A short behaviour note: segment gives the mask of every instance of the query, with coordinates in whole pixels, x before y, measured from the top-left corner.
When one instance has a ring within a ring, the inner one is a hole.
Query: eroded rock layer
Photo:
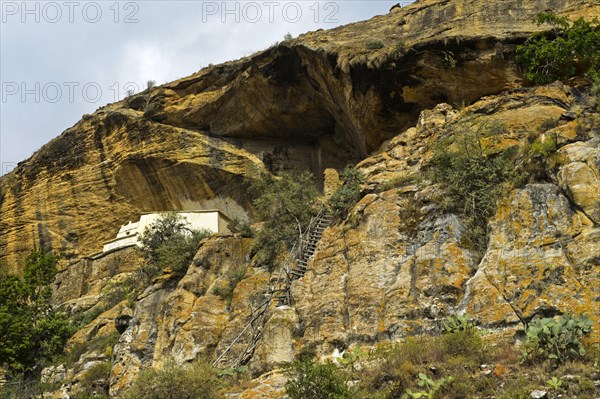
[[[564,0],[485,2],[473,0],[425,0],[376,18],[327,31],[313,32],[238,61],[210,67],[195,74],[103,108],[81,120],[0,180],[0,255],[15,271],[26,252],[35,245],[51,248],[69,258],[98,252],[103,240],[113,238],[120,225],[146,211],[217,207],[233,216],[243,216],[250,205],[239,180],[252,164],[261,164],[274,171],[306,166],[318,175],[327,167],[340,167],[360,160],[383,142],[413,124],[421,110],[434,107],[437,103],[468,104],[485,95],[520,86],[522,82],[510,59],[517,44],[533,32],[545,29],[532,23],[537,12],[550,9],[571,17],[600,15],[600,7],[595,0]],[[369,49],[368,41],[378,41],[378,50]]]

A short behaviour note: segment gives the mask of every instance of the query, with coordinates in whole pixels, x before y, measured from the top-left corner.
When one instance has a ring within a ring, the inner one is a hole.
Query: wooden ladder
[[[300,235],[298,242],[293,247],[284,263],[285,267],[274,277],[270,280],[269,285],[263,294],[264,300],[256,309],[252,309],[249,321],[245,325],[243,329],[217,359],[213,363],[213,367],[226,363],[226,356],[237,342],[248,342],[240,355],[232,362],[231,367],[237,368],[248,363],[252,357],[255,349],[258,344],[267,320],[271,305],[275,299],[277,306],[292,305],[292,300],[290,290],[293,281],[304,276],[306,272],[309,259],[315,254],[317,246],[326,228],[332,223],[333,219],[325,207],[322,208],[316,217],[312,219],[305,233]]]

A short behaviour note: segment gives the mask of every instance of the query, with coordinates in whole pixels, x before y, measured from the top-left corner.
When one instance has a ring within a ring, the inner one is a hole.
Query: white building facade
[[[165,213],[146,213],[141,216],[139,221],[135,222],[131,222],[121,227],[115,239],[105,243],[103,247],[103,252],[107,252],[122,248],[136,245],[140,247],[140,238],[147,228],[155,224],[160,217]],[[230,232],[227,226],[231,220],[225,215],[217,210],[201,210],[199,211],[192,211],[172,212],[182,218],[186,223],[187,228],[193,230],[198,230],[205,229],[210,231],[215,234],[229,234]]]

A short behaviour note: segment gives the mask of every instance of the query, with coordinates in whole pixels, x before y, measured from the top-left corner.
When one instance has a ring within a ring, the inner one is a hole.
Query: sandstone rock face
[[[104,108],[80,122],[44,147],[11,174],[3,177],[0,184],[2,221],[0,246],[11,266],[16,268],[31,244],[32,232],[37,237],[39,247],[51,248],[68,259],[83,254],[88,255],[100,250],[104,241],[115,237],[120,225],[139,218],[140,213],[145,211],[208,208],[219,208],[233,216],[246,213],[240,206],[249,206],[240,178],[247,169],[260,161],[253,155],[234,146],[198,133],[149,122],[141,118],[141,113],[116,104]]]
[[[244,216],[250,205],[239,180],[252,165],[278,170],[298,166],[311,168],[318,176],[327,167],[341,168],[350,162],[357,161],[406,128],[413,125],[420,111],[444,102],[455,104],[472,102],[483,96],[522,85],[519,74],[509,61],[516,42],[543,28],[533,24],[535,13],[549,9],[570,17],[600,15],[600,7],[595,0],[547,0],[525,3],[516,0],[501,2],[424,0],[384,16],[332,30],[312,32],[239,61],[222,64],[106,107],[83,119],[0,180],[0,256],[17,271],[35,236],[36,245],[64,254],[67,259],[94,253],[118,231],[119,226],[145,211],[218,208],[231,216]],[[380,40],[384,46],[376,52],[365,47],[368,40]]]
[[[596,321],[600,319],[597,300],[600,251],[600,231],[582,202],[578,203],[561,182],[563,170],[574,163],[595,165],[599,115],[584,112],[572,119],[570,110],[578,105],[570,89],[559,84],[488,97],[460,111],[444,103],[420,115],[417,124],[386,143],[381,150],[357,165],[367,178],[363,196],[347,218],[326,230],[305,276],[292,284],[293,307],[270,308],[270,316],[249,365],[254,376],[269,371],[300,352],[314,351],[322,357],[356,344],[370,343],[440,330],[441,320],[454,312],[467,311],[483,324],[493,329],[522,328],[521,321],[562,313],[586,313]],[[159,366],[169,357],[181,363],[206,355],[216,358],[231,346],[221,365],[231,364],[248,345],[247,338],[236,340],[264,296],[271,272],[255,267],[249,254],[253,240],[233,237],[214,237],[203,242],[186,275],[179,282],[163,275],[137,299],[131,323],[114,349],[110,394],[117,397],[135,378],[140,369]],[[466,229],[461,217],[441,211],[445,191],[427,181],[427,168],[436,142],[452,132],[501,124],[503,128],[495,135],[485,138],[491,152],[517,145],[526,148],[529,141],[547,135],[555,135],[562,148],[557,152],[558,163],[546,163],[546,181],[529,183],[515,190],[506,190],[489,225],[489,242],[486,248],[475,248],[465,239]],[[266,375],[257,381],[257,386],[233,397],[282,397],[285,378]],[[82,329],[77,339],[89,339],[123,311],[122,303]],[[228,301],[222,293],[233,273],[241,268],[245,272]],[[79,281],[77,273],[86,271],[83,266],[72,266],[70,281]],[[98,276],[104,276],[109,267],[99,267]]]
[[[563,117],[576,103],[569,89],[559,84],[541,88],[486,98],[459,112],[444,104],[421,114],[418,125],[393,138],[380,153],[364,160],[358,166],[367,177],[369,191],[355,207],[347,221],[326,231],[319,250],[306,275],[292,286],[301,323],[305,327],[301,346],[317,348],[319,354],[325,355],[356,342],[372,342],[439,329],[441,319],[454,312],[467,311],[485,325],[492,327],[521,326],[519,322],[561,313],[588,314],[595,322],[600,319],[597,278],[600,272],[600,247],[597,224],[588,215],[599,196],[575,196],[567,188],[563,171],[577,162],[584,166],[595,165],[598,132],[595,126],[599,116],[585,112],[574,121]],[[558,142],[566,143],[556,155],[560,162],[558,176],[550,163],[546,167],[550,182],[527,185],[514,191],[507,191],[491,221],[488,246],[479,254],[463,238],[465,228],[459,216],[442,213],[439,206],[444,192],[428,183],[424,174],[434,144],[445,134],[501,123],[503,132],[484,141],[491,152],[517,145],[527,149],[527,141],[544,135],[556,135]],[[580,178],[579,192],[594,192],[596,182]],[[572,134],[570,127],[577,124],[577,134]],[[599,331],[595,330],[593,340],[598,341]],[[548,117],[556,121],[548,127]]]
[[[195,359],[200,356],[211,356],[221,352],[219,345],[227,346],[239,332],[249,314],[253,296],[260,295],[264,289],[264,281],[268,274],[249,268],[245,279],[237,285],[230,305],[215,289],[234,269],[249,267],[248,254],[251,240],[231,237],[215,237],[203,243],[186,275],[179,282],[166,279],[159,279],[137,298],[131,326],[123,333],[119,342],[115,348],[111,380],[111,395],[116,395],[133,381],[140,370],[149,367],[160,367],[169,357],[181,364]]]
[[[301,352],[327,356],[353,346],[440,330],[442,319],[457,312],[468,312],[483,325],[508,335],[536,316],[587,313],[595,322],[591,341],[600,342],[600,194],[600,114],[590,108],[584,90],[569,88],[559,83],[525,90],[510,60],[516,43],[542,28],[531,23],[536,12],[552,9],[570,17],[600,15],[600,5],[594,0],[563,0],[483,2],[472,0],[423,0],[386,15],[330,31],[310,33],[241,60],[216,66],[103,108],[79,122],[0,180],[0,256],[16,271],[34,235],[38,245],[62,253],[66,259],[55,281],[54,304],[95,317],[71,339],[70,346],[116,334],[115,320],[128,320],[113,350],[85,352],[71,369],[47,369],[45,379],[66,381],[58,395],[75,393],[88,367],[111,360],[110,394],[118,398],[142,369],[161,366],[169,357],[181,364],[206,355],[225,367],[237,361],[250,342],[240,335],[264,300],[274,271],[259,266],[251,256],[253,239],[219,235],[203,241],[185,276],[179,280],[168,274],[158,277],[131,304],[116,294],[143,262],[133,249],[82,258],[100,249],[103,241],[113,237],[121,224],[137,218],[142,211],[217,207],[229,215],[246,217],[254,212],[242,176],[257,168],[279,171],[301,166],[318,174],[327,169],[323,186],[328,196],[338,187],[337,171],[354,160],[366,179],[360,199],[345,220],[338,220],[325,231],[306,274],[292,284],[292,307],[278,307],[272,303],[249,367],[254,375],[265,373],[247,391],[230,394],[230,398],[284,398],[285,376],[275,369]],[[528,181],[507,185],[488,224],[488,243],[475,248],[462,217],[444,210],[445,190],[430,181],[429,169],[436,144],[455,133],[481,131],[485,154],[495,155],[509,148],[526,155],[534,143],[554,138],[559,148],[555,155],[537,159]],[[383,49],[367,50],[367,40],[381,40]]]
[[[377,153],[357,165],[367,178],[363,196],[347,217],[326,230],[305,276],[292,284],[293,307],[272,308],[249,366],[254,376],[268,372],[253,383],[253,387],[231,396],[238,398],[281,398],[284,394],[285,376],[267,373],[302,351],[327,356],[355,344],[366,344],[439,330],[443,317],[465,310],[490,329],[522,328],[521,323],[537,316],[549,316],[561,313],[585,313],[598,322],[600,228],[590,217],[590,206],[573,195],[561,174],[573,163],[595,166],[599,115],[584,112],[572,119],[570,109],[578,105],[570,89],[560,84],[488,97],[460,111],[444,103],[420,115],[417,125],[393,138]],[[118,397],[134,380],[141,369],[160,366],[170,357],[180,364],[204,356],[215,358],[231,347],[221,364],[231,364],[248,346],[247,338],[236,340],[264,297],[271,273],[255,266],[249,254],[253,240],[226,236],[205,239],[183,279],[175,282],[168,274],[159,278],[136,299],[131,322],[113,350],[110,386],[111,396]],[[489,242],[486,248],[475,248],[465,239],[466,229],[461,217],[441,211],[445,191],[429,182],[426,173],[433,147],[441,138],[452,132],[500,123],[504,129],[484,142],[493,151],[512,146],[527,146],[528,140],[554,134],[562,147],[557,154],[558,164],[546,163],[547,182],[533,182],[513,190],[506,190],[489,225]],[[125,252],[71,265],[59,275],[58,299],[74,309],[86,309],[140,264],[134,252]],[[72,342],[84,342],[114,332],[114,319],[129,311],[124,301],[105,312],[76,334]],[[245,273],[228,300],[223,290],[239,269]],[[78,368],[67,372],[65,387],[77,388]],[[82,356],[81,367],[88,361],[107,361],[93,353]],[[557,123],[547,124],[550,117]]]
[[[266,371],[269,371],[285,364],[293,361],[295,357],[294,338],[295,333],[298,329],[298,324],[299,320],[295,309],[285,306],[273,309],[271,316],[265,325],[260,344],[255,351],[252,363],[253,373],[259,375]]]
[[[92,258],[86,258],[69,264],[57,274],[54,282],[53,301],[55,305],[65,305],[70,311],[77,312],[90,306],[88,304],[96,305],[105,294],[121,284],[124,278],[139,268],[141,261],[141,256],[135,248],[128,247],[105,255]]]
[[[551,316],[564,313],[588,314],[597,321],[600,315],[598,311],[598,280],[599,265],[596,260],[600,254],[600,230],[562,194],[557,186],[550,184],[535,184],[515,191],[500,204],[496,217],[490,223],[491,228],[490,243],[476,274],[468,283],[464,304],[466,310],[488,325],[507,325],[522,320],[529,321],[535,316]]]
[[[600,224],[600,149],[597,140],[592,142],[584,143],[579,142],[567,145],[561,148],[560,152],[566,159],[566,164],[562,166],[558,174],[559,185],[579,209],[580,209],[596,224]]]

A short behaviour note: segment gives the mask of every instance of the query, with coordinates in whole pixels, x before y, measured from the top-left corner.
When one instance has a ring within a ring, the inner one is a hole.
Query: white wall
[[[119,248],[138,244],[138,234],[134,234],[129,236],[116,239],[108,242],[104,244],[103,248],[103,252],[105,252]]]
[[[131,222],[121,227],[116,239],[106,243],[103,248],[104,252],[118,248],[133,245],[140,245],[139,241],[139,237],[163,215],[159,213],[154,213],[150,214],[143,214],[138,222]],[[230,233],[227,228],[228,220],[222,216],[218,211],[209,211],[205,212],[176,212],[179,216],[185,219],[187,228],[194,230],[206,229],[217,234],[226,234]]]

